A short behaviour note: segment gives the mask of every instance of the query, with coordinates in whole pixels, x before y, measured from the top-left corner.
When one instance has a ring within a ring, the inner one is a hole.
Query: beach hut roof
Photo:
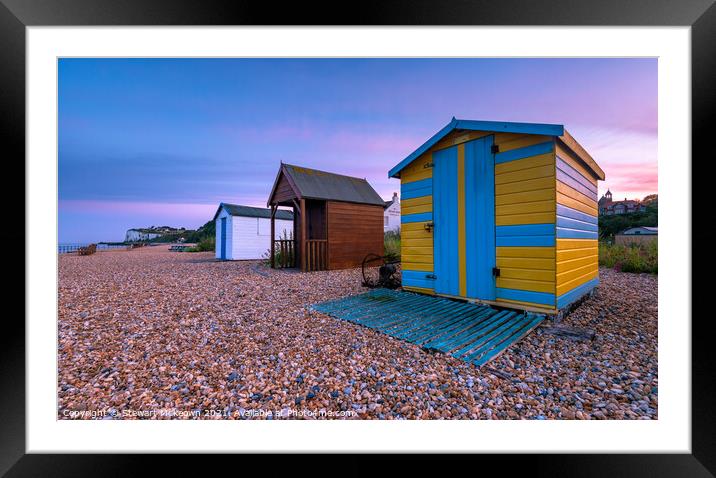
[[[266,208],[238,205],[221,202],[218,208],[213,219],[215,221],[222,208],[223,208],[232,216],[266,218],[270,218],[271,210]],[[293,220],[293,212],[286,210],[276,210],[276,219],[289,220]]]
[[[270,205],[281,175],[284,174],[298,198],[348,202],[362,204],[371,204],[384,206],[384,201],[372,187],[366,179],[353,177],[290,164],[282,163],[269,198]]]
[[[605,180],[605,174],[595,161],[584,149],[566,130],[563,125],[553,124],[506,122],[457,119],[453,117],[451,121],[443,128],[389,171],[389,177],[400,177],[399,172],[454,130],[473,131],[486,131],[506,133],[527,134],[554,136],[580,158],[596,177],[601,180]]]

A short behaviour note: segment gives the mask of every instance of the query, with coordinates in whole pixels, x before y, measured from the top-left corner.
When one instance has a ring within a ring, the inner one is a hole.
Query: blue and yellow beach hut
[[[598,283],[597,181],[606,179],[604,173],[594,160],[561,125],[464,120],[454,119],[391,170],[388,175],[401,180],[402,278],[404,290],[479,301],[495,305],[555,314],[591,291]]]

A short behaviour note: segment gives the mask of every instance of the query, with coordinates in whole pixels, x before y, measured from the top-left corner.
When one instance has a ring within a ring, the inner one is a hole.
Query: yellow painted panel
[[[540,292],[551,293],[555,293],[555,283],[551,282],[530,280],[524,280],[509,278],[497,277],[496,282],[496,286],[500,288],[505,288]]]
[[[432,205],[432,196],[423,196],[415,198],[403,199],[400,204],[401,204],[401,208],[405,207],[409,207],[421,205]]]
[[[557,250],[577,249],[598,247],[598,241],[595,239],[557,239]]]
[[[567,196],[557,191],[557,203],[580,211],[593,216],[597,217],[597,209],[588,206]]]
[[[495,189],[496,195],[500,195],[545,189],[551,191],[555,191],[555,179],[551,175],[550,177],[534,179],[517,182],[502,184],[496,184]]]
[[[500,246],[496,248],[496,255],[498,258],[503,257],[532,258],[544,258],[555,259],[555,247],[520,247]]]
[[[556,192],[552,189],[539,189],[531,191],[520,192],[509,194],[496,195],[495,200],[496,207],[497,206],[535,201],[548,200],[556,201]]]
[[[538,308],[541,309],[556,309],[555,305],[549,306],[551,305],[540,304],[528,302],[519,301],[499,298],[494,302],[498,303],[515,304]]]
[[[509,133],[496,133],[494,142],[500,146],[500,152],[508,151],[514,149],[520,148],[537,144],[552,140],[553,138],[549,136]]]
[[[495,175],[503,174],[515,171],[537,167],[546,166],[554,166],[555,164],[554,153],[546,153],[543,154],[506,162],[495,165]]]
[[[422,255],[432,257],[433,253],[433,247],[420,246],[414,247],[406,245],[401,246],[401,254],[406,255]]]
[[[557,262],[563,262],[590,256],[598,256],[598,250],[595,246],[594,248],[574,249],[565,250],[561,250],[557,252]]]
[[[503,257],[497,256],[496,261],[497,268],[503,269],[512,268],[529,269],[550,270],[554,279],[555,263],[554,258],[541,258],[519,257]]]
[[[558,192],[575,200],[584,204],[589,207],[597,209],[597,201],[565,184],[558,180],[556,184],[556,188]]]
[[[432,204],[421,204],[423,205],[407,206],[401,205],[401,216],[409,214],[432,212],[433,209]]]
[[[553,282],[555,281],[555,274],[554,270],[542,270],[518,268],[506,268],[500,267],[500,278],[511,279],[518,279],[534,281]]]
[[[403,260],[402,264],[402,268],[405,270],[421,271],[428,272],[432,272],[434,267],[432,262],[428,263],[424,262],[408,262]]]
[[[556,203],[552,200],[548,200],[546,201],[538,201],[515,204],[496,206],[495,211],[495,215],[502,215],[521,214],[545,212],[555,214],[556,208]]]
[[[401,171],[401,182],[408,183],[430,178],[432,178],[432,168],[425,168],[421,167],[421,169],[406,174],[404,171]]]
[[[401,233],[407,231],[425,231],[425,225],[430,221],[424,221],[420,222],[416,222],[401,224]]]
[[[560,158],[562,159],[568,164],[584,175],[592,184],[597,185],[597,179],[593,178],[593,173],[583,166],[579,161],[575,160],[571,153],[570,153],[564,148],[558,144],[557,145],[556,150]]]
[[[593,270],[583,275],[566,282],[562,282],[558,284],[557,291],[557,297],[564,294],[584,283],[588,282],[588,281],[598,277],[598,270]]]
[[[598,264],[598,255],[593,253],[592,254],[584,257],[580,257],[572,259],[566,260],[562,260],[557,262],[557,274],[559,274],[584,267],[585,266],[592,266]]]
[[[402,246],[417,247],[433,247],[433,239],[430,237],[425,237],[423,238],[416,238],[404,239],[402,242]]]
[[[540,224],[555,223],[555,219],[556,215],[554,211],[550,213],[536,213],[526,214],[504,215],[496,216],[496,226],[509,225],[532,224]]]
[[[574,279],[582,276],[591,272],[598,270],[598,265],[596,261],[594,263],[557,274],[557,284],[561,285]]]
[[[403,288],[403,290],[414,292],[422,293],[432,295],[434,295],[434,290],[420,287],[414,287],[406,286],[401,288]]]
[[[402,170],[400,174],[401,178],[401,182],[412,182],[421,179],[425,179],[425,177],[432,177],[432,168],[428,167],[426,169],[425,165],[432,162],[432,154],[428,152],[418,157]],[[423,177],[425,172],[427,172],[428,176]]]
[[[555,167],[548,165],[546,166],[541,166],[495,175],[495,184],[501,184],[547,177],[554,178],[555,176]],[[554,182],[551,186],[554,187]]]
[[[430,239],[432,242],[433,235],[432,233],[424,230],[418,230],[414,231],[401,231],[401,235],[404,242],[411,239]]]

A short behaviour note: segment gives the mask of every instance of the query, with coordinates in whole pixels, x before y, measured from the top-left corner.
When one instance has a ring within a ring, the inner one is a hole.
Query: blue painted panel
[[[454,118],[449,123],[412,153],[389,171],[388,176],[395,177],[400,171],[447,135],[454,129],[464,129],[476,131],[487,131],[530,134],[553,136],[561,136],[565,133],[563,125],[553,124],[523,123],[499,122],[490,121],[458,120]]]
[[[490,136],[465,143],[465,233],[466,289],[467,297],[485,300],[495,300],[495,279],[491,271],[496,264],[495,251],[495,206],[494,155],[491,151],[494,136]]]
[[[458,244],[457,193],[457,145],[434,153],[433,154],[433,187],[434,237],[434,267],[437,278],[435,282],[435,291],[442,294],[459,295]]]
[[[598,277],[597,277],[575,288],[564,294],[560,295],[557,299],[557,308],[561,309],[582,297],[584,295],[591,291],[594,288],[599,285],[599,281]]]
[[[426,212],[424,213],[407,214],[401,216],[401,223],[409,223],[416,222],[431,221],[433,217],[433,212]]]
[[[557,227],[557,238],[568,239],[598,239],[598,233],[594,232],[578,230],[559,227]]]
[[[497,226],[496,229],[496,237],[511,236],[545,235],[554,235],[555,231],[555,225],[550,223],[551,224],[539,224],[519,225]]]
[[[432,195],[432,178],[429,178],[421,180],[407,183],[401,183],[401,200],[414,198],[419,197]]]
[[[551,152],[554,148],[554,141],[548,141],[546,142],[525,147],[519,148],[504,152],[495,155],[495,164],[499,164],[511,161]]]
[[[555,247],[555,235],[549,235],[547,236],[518,236],[496,237],[496,246],[501,247]]]
[[[403,270],[402,273],[402,286],[408,286],[419,287],[431,289],[435,288],[435,279],[429,279],[427,276],[432,274],[432,272],[419,271]]]
[[[557,203],[556,212],[557,210],[557,216],[560,216],[577,220],[593,224],[598,224],[598,218],[574,209],[568,207]]]
[[[555,304],[555,294],[520,290],[503,288],[497,288],[496,293],[498,299],[503,299],[520,301],[552,306]]]
[[[561,158],[557,155],[557,169],[562,171],[575,180],[583,185],[595,194],[597,193],[597,187],[583,175],[566,162]]]
[[[597,232],[598,228],[597,224],[593,224],[565,217],[557,216],[557,231],[560,227],[591,232]]]
[[[220,235],[221,243],[220,258],[225,261],[226,255],[227,246],[226,248],[227,224],[227,217],[223,217],[221,220],[221,228]]]

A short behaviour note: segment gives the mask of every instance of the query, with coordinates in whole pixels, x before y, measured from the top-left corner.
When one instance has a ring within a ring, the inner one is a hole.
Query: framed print
[[[643,2],[595,6],[585,2],[410,4],[391,2],[344,17],[327,8],[278,9],[246,4],[34,2],[1,0],[3,135],[10,157],[25,157],[26,322],[3,336],[4,425],[1,469],[11,477],[47,473],[74,476],[109,466],[118,474],[142,465],[145,453],[387,453],[479,453],[498,463],[504,453],[520,454],[514,466],[561,475],[606,473],[710,476],[714,469],[713,359],[709,353],[703,286],[691,257],[699,253],[691,225],[708,202],[691,198],[709,187],[692,184],[694,157],[704,157],[713,108],[713,36],[716,13],[711,1],[692,1],[676,6]]]

